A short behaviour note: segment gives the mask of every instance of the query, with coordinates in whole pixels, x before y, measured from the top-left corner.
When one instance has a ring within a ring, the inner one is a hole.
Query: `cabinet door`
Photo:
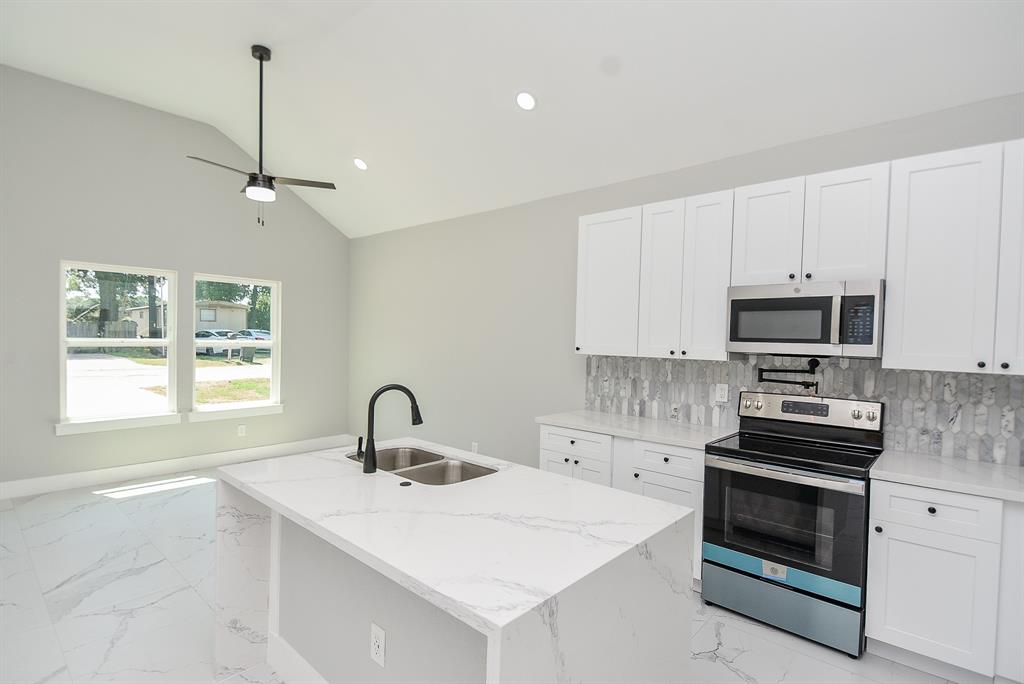
[[[728,311],[727,290],[730,280],[733,214],[733,191],[729,190],[686,198],[685,235],[683,254],[683,278],[681,323],[679,335],[680,352],[687,358],[710,360],[727,360],[726,346],[728,327]]]
[[[999,565],[999,544],[871,519],[867,579],[866,634],[871,638],[989,676],[994,673]]]
[[[642,215],[638,356],[674,358],[678,353],[683,267],[684,215],[684,200],[680,199],[643,206]]]
[[[802,270],[804,280],[877,280],[885,277],[885,261],[888,219],[889,179],[890,163],[887,162],[807,176],[806,183]]]
[[[590,482],[607,486],[611,486],[611,465],[609,462],[593,458],[582,456],[578,456],[573,459],[573,477],[579,479]]]
[[[675,476],[639,469],[634,469],[626,480],[623,488],[638,494],[683,506],[693,509],[694,536],[693,551],[693,571],[695,580],[701,578],[703,503],[703,483]]]
[[[641,207],[627,209],[580,217],[579,224],[576,329],[576,347],[580,354],[636,356],[637,344],[641,229]]]
[[[1024,374],[1024,139],[1006,144],[1004,152],[1002,213],[995,348],[993,371],[998,373],[1015,374]]]
[[[557,473],[568,477],[572,477],[574,468],[570,458],[566,455],[541,449],[539,465],[541,470]]]
[[[739,188],[735,189],[735,208],[731,281],[733,285],[754,285],[792,282],[801,278],[801,263],[804,199],[804,176]]]
[[[995,331],[996,285],[999,246],[1002,145],[996,144],[928,155],[893,162],[882,367],[963,372],[987,372],[991,371]]]

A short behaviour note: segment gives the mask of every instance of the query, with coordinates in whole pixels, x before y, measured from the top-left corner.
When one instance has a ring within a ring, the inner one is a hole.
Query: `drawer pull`
[[[928,506],[927,510],[929,514],[933,515],[937,513],[937,509],[933,506]]]
[[[564,457],[564,462],[567,463],[571,460],[567,457],[565,459]]]
[[[577,442],[573,439],[570,440],[570,445],[573,445]]]
[[[883,532],[883,528],[880,526],[875,526],[874,530],[875,530],[876,533],[881,533]]]
[[[670,458],[666,456],[666,457],[663,458],[663,460],[665,463],[669,463],[670,462]]]
[[[640,474],[638,473],[634,473],[634,478],[639,478],[640,476]]]
[[[575,460],[572,462],[576,465],[579,465],[580,461],[579,460]]]

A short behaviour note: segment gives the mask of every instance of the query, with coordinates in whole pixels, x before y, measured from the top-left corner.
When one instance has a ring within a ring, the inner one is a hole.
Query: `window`
[[[263,412],[276,412],[280,410],[280,284],[276,282],[220,276],[197,275],[195,279],[193,420],[215,417],[217,412],[242,409]],[[211,319],[206,312],[212,312],[215,318]]]
[[[61,412],[57,434],[87,431],[74,426],[116,420],[148,418],[138,424],[176,422],[174,355],[174,272],[149,269],[61,262],[63,293],[60,354]]]

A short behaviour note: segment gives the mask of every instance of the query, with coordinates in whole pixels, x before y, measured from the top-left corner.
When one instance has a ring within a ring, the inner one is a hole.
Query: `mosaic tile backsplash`
[[[1012,376],[882,369],[880,360],[824,358],[816,374],[820,395],[879,401],[885,403],[884,443],[887,448],[1023,466],[1021,449],[1024,442],[1024,377]],[[737,428],[736,403],[740,390],[758,390],[796,394],[811,394],[801,387],[757,382],[757,368],[804,368],[807,359],[783,357],[750,356],[726,362],[589,356],[587,362],[586,409],[728,428]],[[729,402],[714,402],[716,383],[729,384]],[[794,379],[813,379],[809,376],[790,376]]]

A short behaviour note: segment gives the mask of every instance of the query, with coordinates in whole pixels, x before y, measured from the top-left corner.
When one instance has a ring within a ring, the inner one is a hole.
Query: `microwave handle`
[[[832,312],[831,327],[830,344],[837,345],[841,343],[840,334],[840,326],[843,313],[843,298],[840,294],[832,297]]]
[[[855,480],[822,474],[805,474],[797,470],[765,464],[753,464],[730,458],[706,454],[705,459],[706,467],[732,471],[772,479],[863,496],[865,488],[864,481]]]

